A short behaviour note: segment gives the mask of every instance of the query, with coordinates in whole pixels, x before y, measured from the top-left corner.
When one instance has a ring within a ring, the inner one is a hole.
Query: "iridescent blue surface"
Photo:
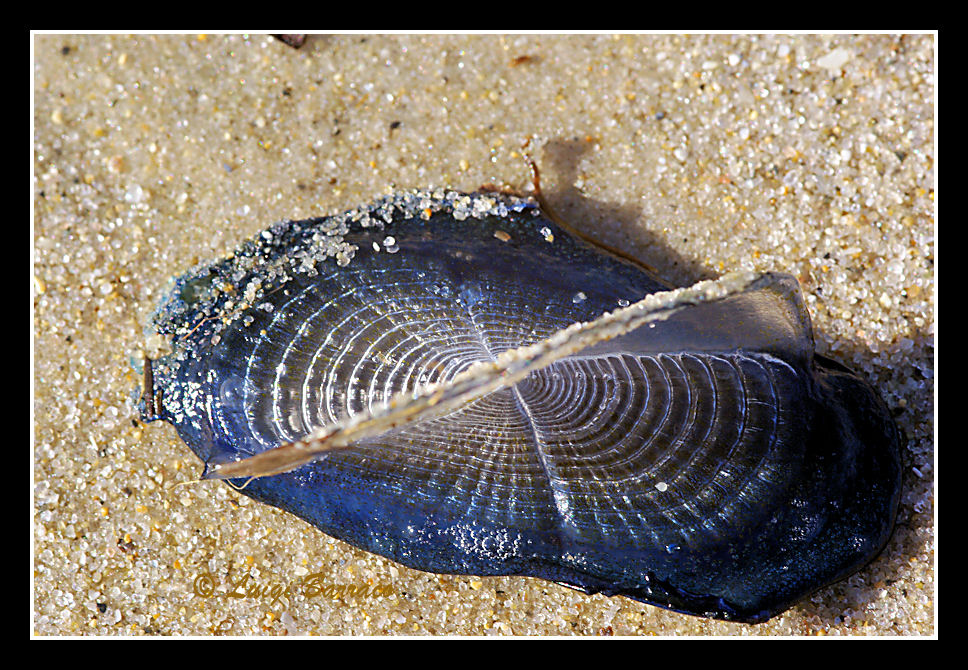
[[[703,616],[754,622],[767,619],[816,589],[856,571],[880,551],[891,533],[899,491],[898,433],[875,391],[851,372],[814,354],[809,320],[794,278],[770,274],[745,295],[685,310],[654,328],[643,328],[559,361],[510,388],[500,389],[447,416],[411,425],[327,454],[293,472],[252,480],[242,493],[294,513],[332,536],[417,569],[443,573],[528,575]],[[396,394],[446,379],[503,351],[541,340],[577,321],[588,321],[664,287],[640,268],[575,240],[524,202],[491,197],[404,195],[348,216],[278,224],[226,260],[182,276],[155,316],[153,329],[174,336],[174,352],[154,365],[154,394],[144,418],[167,420],[207,465],[236,460],[303,437],[313,429],[352,416]]]

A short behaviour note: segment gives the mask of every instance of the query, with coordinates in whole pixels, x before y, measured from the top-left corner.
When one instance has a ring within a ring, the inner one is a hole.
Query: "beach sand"
[[[33,634],[45,635],[934,635],[935,36],[365,35],[312,36],[298,51],[266,35],[88,35],[34,35],[33,222]],[[170,278],[231,250],[275,221],[321,216],[352,208],[395,190],[443,185],[470,192],[489,182],[526,192],[531,182],[519,153],[532,135],[547,197],[570,223],[653,266],[678,285],[737,269],[790,272],[800,279],[814,326],[817,350],[853,368],[879,389],[902,429],[904,487],[896,532],[881,557],[849,579],[827,587],[765,624],[749,626],[681,615],[622,598],[590,596],[537,579],[434,575],[418,572],[336,541],[284,512],[254,502],[218,482],[195,483],[202,466],[168,424],[141,424],[133,407],[146,320]],[[316,574],[323,594],[278,597],[278,591]],[[221,596],[247,574],[247,598]]]

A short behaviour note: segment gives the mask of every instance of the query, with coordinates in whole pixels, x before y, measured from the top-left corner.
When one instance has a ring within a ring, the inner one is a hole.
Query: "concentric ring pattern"
[[[721,346],[755,323],[745,311],[728,336],[699,336],[683,321],[683,347],[650,345],[647,333],[619,339],[604,349],[572,355],[446,415],[408,425],[331,453],[291,473],[253,481],[244,492],[299,514],[331,534],[421,569],[482,574],[529,573],[591,590],[622,593],[668,607],[729,618],[761,619],[858,562],[856,554],[819,570],[811,553],[840,540],[842,529],[832,529],[831,509],[850,516],[841,482],[825,482],[816,470],[844,457],[844,448],[817,456],[816,441],[855,439],[862,431],[825,407],[820,382],[809,369],[809,331],[767,350]],[[176,306],[169,330],[189,333],[160,375],[165,416],[207,463],[234,460],[293,441],[405,393],[446,380],[503,351],[543,340],[561,329],[638,299],[662,287],[636,267],[602,255],[529,212],[456,221],[446,216],[416,217],[374,229],[351,227],[342,239],[356,248],[351,263],[322,263],[315,271],[263,282],[268,289],[254,307],[220,320]],[[885,540],[882,521],[846,531],[863,542],[867,555]],[[197,277],[235,276],[240,294],[253,277],[222,266]],[[895,494],[885,485],[881,499]]]
[[[783,458],[775,448],[789,439],[791,427],[783,397],[797,383],[795,373],[779,360],[762,356],[681,353],[640,356],[631,353],[569,358],[536,373],[517,386],[492,393],[453,415],[400,430],[359,450],[367,472],[383,472],[391,495],[411,494],[433,506],[441,501],[469,515],[511,528],[543,524],[587,541],[650,542],[663,546],[701,543],[730,525],[747,498],[762,502]],[[375,273],[347,270],[321,277],[278,302],[265,323],[253,322],[245,330],[258,332],[249,349],[229,345],[235,355],[246,354],[244,374],[221,381],[220,396],[229,412],[241,406],[254,453],[305,437],[313,430],[360,412],[399,393],[444,380],[504,350],[535,342],[582,317],[569,291],[549,306],[547,294],[538,288],[491,281],[472,292],[401,269]],[[520,313],[534,314],[534,321],[521,322]]]

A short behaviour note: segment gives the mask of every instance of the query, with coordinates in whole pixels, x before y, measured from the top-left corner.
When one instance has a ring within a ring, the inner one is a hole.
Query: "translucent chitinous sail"
[[[172,353],[154,362],[141,407],[145,420],[167,420],[205,464],[207,477],[234,478],[248,496],[294,513],[333,537],[423,571],[478,575],[528,575],[697,615],[749,622],[764,621],[818,588],[851,574],[872,559],[890,538],[899,494],[899,432],[875,391],[847,369],[815,354],[810,323],[795,278],[783,274],[733,275],[673,292],[641,268],[569,236],[525,199],[442,191],[400,194],[343,215],[274,225],[224,261],[197,268],[180,279],[154,315],[151,330],[171,337]]]

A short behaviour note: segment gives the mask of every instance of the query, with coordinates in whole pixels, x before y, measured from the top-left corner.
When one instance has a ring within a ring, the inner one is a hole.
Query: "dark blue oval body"
[[[857,570],[879,552],[891,534],[899,490],[898,433],[875,391],[850,372],[813,354],[813,335],[794,279],[773,274],[743,297],[693,309],[567,358],[453,412],[353,444],[291,472],[252,480],[241,492],[302,517],[328,534],[416,569],[445,573],[529,575],[698,615],[751,622],[765,620],[814,590]],[[588,321],[664,287],[640,268],[573,239],[524,201],[477,194],[404,194],[338,217],[277,224],[223,262],[200,268],[181,278],[154,318],[153,330],[173,336],[173,354],[154,363],[154,395],[145,418],[167,420],[208,466],[262,452],[432,382],[443,381],[501,352],[541,340],[577,321]]]

